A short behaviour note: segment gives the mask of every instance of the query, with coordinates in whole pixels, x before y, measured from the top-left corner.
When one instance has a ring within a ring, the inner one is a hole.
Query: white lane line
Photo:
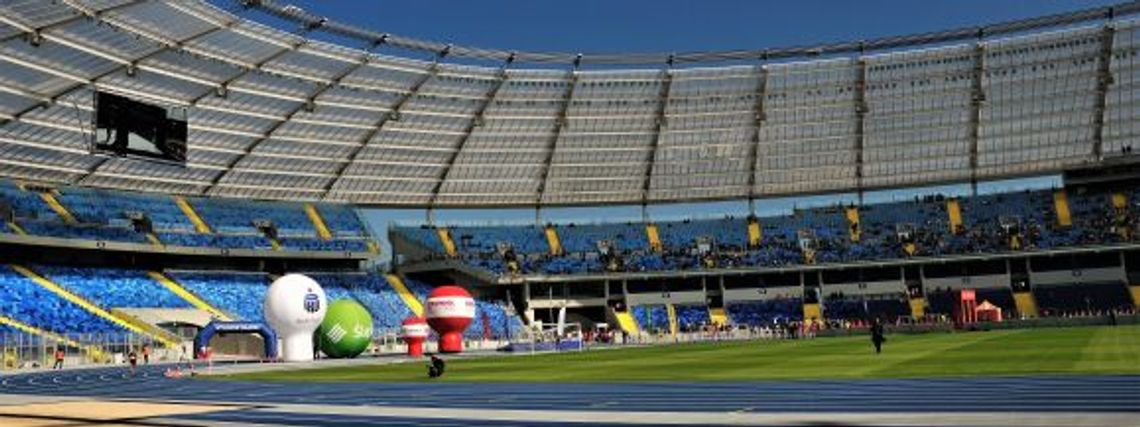
[[[886,425],[893,424],[915,425],[954,426],[1042,426],[1061,427],[1119,425],[1135,425],[1135,414],[1127,412],[1057,412],[1043,413],[1031,411],[1017,412],[919,412],[909,413],[887,412],[831,412],[773,413],[751,412],[744,413],[710,412],[588,411],[558,410],[549,411],[478,408],[461,409],[457,408],[376,407],[315,405],[276,405],[250,410],[254,412],[293,413],[312,417],[320,415],[352,415],[368,417],[381,417],[512,422],[530,422],[556,420],[564,422],[650,424],[656,425],[671,424],[735,424],[739,425],[758,424],[772,425],[833,423]]]

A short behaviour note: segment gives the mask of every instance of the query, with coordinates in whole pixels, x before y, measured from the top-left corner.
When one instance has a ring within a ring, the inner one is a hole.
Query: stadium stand
[[[245,257],[297,256],[275,264],[231,266],[227,250],[187,267],[135,245],[121,269],[68,258],[35,260],[32,267],[59,285],[105,309],[125,307],[185,308],[193,305],[155,281],[139,264],[168,275],[192,295],[238,319],[258,321],[270,275],[302,257],[295,252],[327,252],[311,259],[376,251],[372,233],[351,204],[429,209],[491,207],[640,206],[646,221],[549,223],[503,226],[478,225],[402,226],[390,230],[393,239],[430,253],[418,261],[457,260],[423,274],[437,284],[460,262],[489,277],[467,338],[507,338],[523,326],[516,312],[527,305],[502,289],[537,276],[567,288],[583,277],[606,291],[586,298],[603,310],[619,305],[629,278],[651,283],[653,299],[667,280],[689,280],[687,292],[718,298],[737,327],[804,321],[805,315],[833,320],[874,317],[900,320],[911,314],[904,292],[915,280],[933,315],[951,313],[954,293],[914,276],[897,279],[899,293],[852,295],[818,292],[832,283],[808,283],[809,270],[963,258],[1028,257],[1053,249],[1111,250],[1122,259],[1132,256],[1140,192],[1133,181],[1088,185],[1069,178],[1084,169],[1133,164],[1138,35],[1140,22],[1107,9],[1110,22],[1093,22],[1096,12],[1029,20],[967,42],[940,32],[841,51],[791,49],[764,65],[699,66],[704,61],[767,59],[768,51],[684,54],[664,56],[585,55],[605,67],[580,69],[582,56],[447,48],[425,61],[355,50],[263,25],[214,2],[26,2],[0,3],[0,155],[0,206],[5,206],[4,239],[65,252],[54,238],[160,246],[261,251]],[[91,136],[80,125],[93,120],[95,90],[187,106],[189,160],[180,165],[90,155]],[[1068,283],[1037,286],[1009,264],[978,285],[977,296],[1015,314],[1017,307],[1049,314],[1117,309],[1130,298],[1124,283]],[[850,196],[900,188],[921,189],[951,183],[972,186],[971,196],[932,195],[903,201],[802,207],[782,215],[650,220],[648,205],[716,200],[755,201],[823,194]],[[369,308],[378,329],[395,329],[404,318],[421,312],[429,280],[346,267],[311,267],[331,298],[354,298]],[[123,333],[122,328],[6,267],[0,269],[0,315],[60,333]],[[666,295],[629,309],[648,332],[709,324],[708,306],[676,303]],[[783,269],[797,275],[794,295],[759,300],[726,298],[722,270],[753,273],[738,290],[763,289],[762,276]],[[309,31],[326,31],[326,23],[273,2],[223,1],[239,10],[256,8]],[[1063,178],[1065,187],[977,194],[977,183],[1029,176]],[[470,55],[521,62],[510,69],[445,61]],[[402,49],[431,51],[436,44],[384,37]],[[1114,264],[1121,282],[1136,278],[1127,266]],[[620,67],[647,58],[656,65],[639,70]],[[338,25],[344,38],[372,33]],[[564,59],[573,72],[549,66]],[[1130,180],[1134,170],[1109,178]],[[527,58],[544,66],[526,68]]]
[[[61,334],[67,335],[96,333],[105,335],[122,334],[127,332],[120,327],[45,289],[5,265],[0,267],[0,312],[6,316],[34,327]]]
[[[119,269],[59,267],[41,265],[33,267],[36,271],[73,292],[107,309],[127,307],[166,308],[191,308],[190,304],[152,279],[143,271]]]
[[[0,200],[12,206],[15,223],[30,235],[63,238],[148,244],[148,231],[138,229],[129,214],[141,214],[149,221],[154,237],[164,244],[176,246],[263,250],[274,250],[274,242],[254,225],[256,221],[266,220],[276,228],[276,240],[282,249],[306,251],[364,252],[369,250],[367,233],[361,221],[351,209],[345,206],[320,204],[317,209],[325,212],[324,221],[333,232],[333,239],[321,239],[300,203],[260,202],[211,198],[185,199],[211,228],[212,233],[198,233],[193,222],[169,196],[78,187],[55,187],[57,202],[69,212],[76,222],[70,224],[62,218],[34,191],[23,189],[9,182],[0,183]],[[11,233],[16,232],[4,226],[0,231]]]
[[[782,322],[803,320],[802,300],[798,298],[780,298],[776,299],[752,301],[729,302],[726,307],[730,319],[734,324],[753,326],[767,325]]]
[[[254,273],[187,271],[168,271],[167,274],[181,284],[189,291],[194,293],[222,311],[232,314],[238,319],[259,321],[263,319],[262,304],[250,302],[263,301],[268,287],[268,283],[264,274]]]
[[[1131,224],[1130,217],[1120,218],[1108,200],[1112,189],[1084,189],[1071,199],[1073,226],[1058,226],[1052,190],[1034,190],[958,198],[963,224],[961,230],[951,231],[943,197],[929,197],[912,201],[860,206],[861,230],[859,241],[852,241],[844,206],[799,209],[790,215],[757,218],[763,230],[759,246],[748,246],[747,221],[737,218],[655,221],[664,247],[660,254],[651,252],[644,227],[638,224],[576,224],[559,227],[565,254],[550,256],[541,232],[533,226],[511,226],[451,227],[452,233],[463,237],[458,256],[472,264],[496,274],[508,274],[497,249],[500,244],[510,245],[520,259],[521,273],[564,274],[607,272],[598,252],[599,242],[609,242],[625,262],[616,271],[664,271],[708,268],[697,253],[697,239],[709,238],[716,267],[769,267],[885,260],[917,257],[1010,252],[1120,243],[1124,240],[1113,223]],[[438,239],[430,228],[401,226],[395,229],[398,234],[438,251]],[[812,257],[808,259],[802,244],[810,245]],[[1125,194],[1135,197],[1131,189]]]

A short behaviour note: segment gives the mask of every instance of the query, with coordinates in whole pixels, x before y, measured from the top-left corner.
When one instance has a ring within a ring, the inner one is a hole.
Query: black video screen
[[[97,91],[95,105],[95,142],[93,146],[94,152],[127,157],[138,157],[182,163],[186,161],[186,144],[188,133],[186,119],[170,118],[165,107],[148,104],[118,95]]]

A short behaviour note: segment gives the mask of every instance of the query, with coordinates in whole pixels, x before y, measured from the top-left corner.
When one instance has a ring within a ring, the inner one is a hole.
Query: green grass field
[[[443,381],[464,382],[622,382],[645,381],[713,381],[793,379],[883,378],[1052,374],[1140,374],[1140,326],[1119,326],[996,331],[889,336],[882,355],[875,355],[867,337],[822,338],[803,341],[766,341],[691,344],[521,356],[498,356],[450,360]],[[270,372],[234,375],[224,378],[241,380],[410,382],[426,381],[424,363],[413,363]]]

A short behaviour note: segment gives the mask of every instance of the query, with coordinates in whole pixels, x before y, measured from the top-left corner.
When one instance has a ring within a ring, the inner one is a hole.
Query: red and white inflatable
[[[463,351],[462,333],[470,324],[475,315],[475,302],[469,293],[462,287],[452,285],[438,287],[433,290],[427,299],[426,315],[428,324],[439,334],[439,351],[446,353],[458,353]]]
[[[423,354],[423,345],[429,334],[430,330],[426,320],[423,317],[413,316],[406,319],[402,322],[402,337],[408,347],[407,355],[413,357],[421,357]]]

